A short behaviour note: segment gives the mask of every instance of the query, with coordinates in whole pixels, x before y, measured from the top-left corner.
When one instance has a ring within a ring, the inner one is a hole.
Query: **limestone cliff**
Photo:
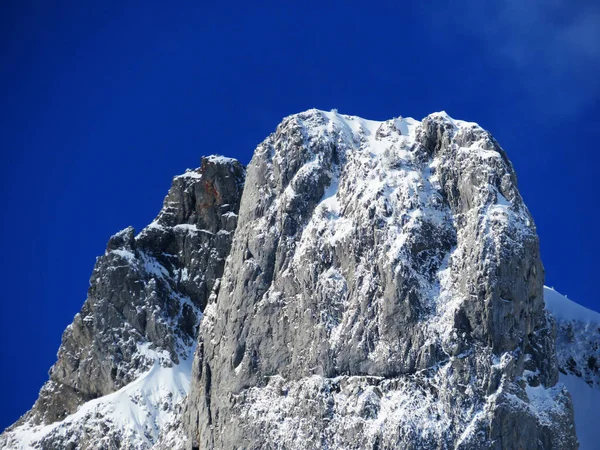
[[[553,324],[543,309],[543,272],[534,223],[518,192],[516,178],[505,153],[487,131],[472,123],[454,121],[444,113],[429,115],[421,123],[407,118],[378,122],[313,110],[289,117],[257,148],[248,169],[237,228],[217,299],[208,305],[200,330],[200,338],[184,422],[194,448],[362,448],[561,449],[576,448],[570,397],[557,382]],[[530,389],[544,389],[544,403],[529,395]],[[535,377],[524,374],[525,366]]]

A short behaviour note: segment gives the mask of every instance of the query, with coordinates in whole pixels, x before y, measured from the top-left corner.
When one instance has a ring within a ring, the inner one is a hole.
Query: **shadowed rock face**
[[[205,310],[184,421],[191,445],[203,448],[557,448],[576,448],[570,398],[557,384],[553,323],[545,315],[542,292],[543,274],[534,224],[518,192],[514,172],[503,151],[489,134],[474,124],[454,121],[443,113],[429,116],[421,122],[398,119],[380,123],[313,110],[287,118],[257,149],[250,164],[240,209],[239,223],[217,298]],[[543,389],[544,401],[531,394]]]
[[[235,228],[245,173],[244,167],[235,160],[219,157],[202,158],[201,167],[174,178],[162,209],[156,219],[136,236],[131,226],[110,237],[105,254],[98,258],[92,274],[87,298],[82,308],[64,333],[56,362],[50,371],[50,379],[42,388],[34,408],[15,425],[52,424],[75,412],[85,402],[114,392],[136,380],[155,365],[170,367],[191,356],[197,336],[198,324],[210,293],[217,290],[214,282],[220,278]],[[108,419],[104,430],[86,430],[79,437],[85,418],[68,428],[67,437],[70,442],[77,442],[77,448],[129,448],[117,425],[111,425]],[[44,448],[66,448],[66,439],[58,431],[45,437],[40,445]],[[151,437],[158,434],[149,417],[147,426]],[[164,398],[161,407],[173,408],[172,398]]]

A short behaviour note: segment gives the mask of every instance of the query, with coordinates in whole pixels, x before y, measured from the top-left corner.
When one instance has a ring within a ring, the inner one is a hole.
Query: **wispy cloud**
[[[432,14],[433,20],[447,26],[457,32],[466,34],[481,40],[484,47],[490,53],[486,57],[498,58],[498,64],[508,64],[518,78],[515,82],[523,83],[527,93],[545,100],[547,104],[559,107],[566,113],[586,107],[592,102],[597,102],[600,95],[600,1],[589,2],[557,0],[499,0],[495,1],[479,0],[460,0],[452,4],[451,9]]]

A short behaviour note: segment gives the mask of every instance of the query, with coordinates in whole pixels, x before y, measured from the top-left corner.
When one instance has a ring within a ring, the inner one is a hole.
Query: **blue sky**
[[[102,254],[109,236],[130,224],[141,230],[158,213],[173,176],[199,164],[200,155],[220,153],[248,162],[256,145],[272,131],[284,116],[313,107],[377,119],[406,115],[419,119],[434,111],[445,110],[453,117],[477,122],[491,131],[508,153],[516,169],[521,191],[537,223],[548,284],[582,304],[600,311],[596,285],[600,245],[596,236],[600,127],[600,6],[597,1],[459,1],[451,2],[352,2],[253,3],[180,2],[171,10],[162,2],[3,2],[0,17],[0,102],[1,187],[3,200],[0,331],[0,400],[0,429],[10,424],[32,405],[54,359],[63,330],[83,303],[95,257]]]

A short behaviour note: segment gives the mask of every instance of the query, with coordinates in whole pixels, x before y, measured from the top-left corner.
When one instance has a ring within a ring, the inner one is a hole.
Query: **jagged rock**
[[[543,273],[534,224],[518,192],[514,172],[501,147],[476,124],[454,121],[445,114],[430,115],[420,123],[406,118],[380,123],[313,110],[289,117],[257,149],[250,164],[241,206],[239,223],[216,301],[208,305],[201,326],[200,339],[184,421],[191,444],[203,448],[467,448],[471,449],[576,448],[571,403],[565,390],[557,383],[552,327],[545,314],[542,291]],[[528,396],[529,381],[522,377],[526,360],[539,371],[536,389],[543,389],[547,399],[545,406]],[[549,423],[543,408],[550,405],[553,411]]]
[[[42,388],[34,407],[0,441],[0,447],[8,448],[25,433],[34,439],[39,434],[38,447],[46,449],[62,449],[76,442],[76,448],[149,448],[157,437],[164,418],[172,416],[177,402],[182,401],[189,383],[189,369],[197,335],[197,326],[209,296],[221,275],[236,224],[245,171],[240,163],[232,159],[214,156],[203,159],[200,168],[175,177],[162,209],[156,219],[136,236],[133,227],[128,227],[110,238],[104,255],[98,258],[91,277],[87,300],[63,335],[57,361],[50,371],[50,379]],[[121,400],[135,404],[144,418],[138,428],[133,423],[126,427],[113,417],[119,410]],[[158,383],[154,386],[148,372],[172,377],[173,393]],[[131,386],[145,376],[148,385],[139,391]],[[50,430],[40,431],[41,427],[63,421]],[[98,399],[96,406],[90,407],[92,399]],[[151,408],[159,408],[155,415]]]

